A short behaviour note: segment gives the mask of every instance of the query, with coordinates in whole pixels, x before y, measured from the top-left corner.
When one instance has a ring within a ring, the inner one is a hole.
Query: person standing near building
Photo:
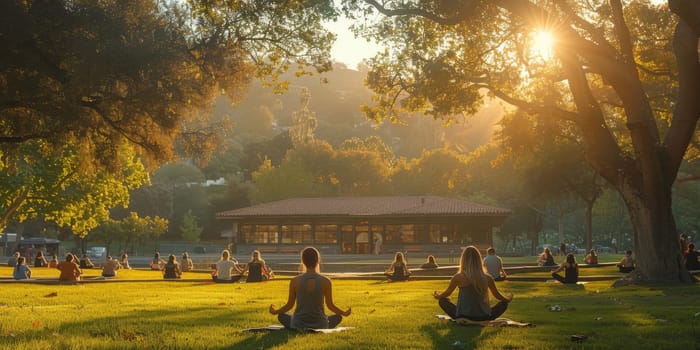
[[[496,254],[495,248],[489,247],[487,250],[487,256],[484,256],[483,263],[488,273],[493,277],[494,281],[502,281],[506,279],[507,275],[503,267],[502,259],[498,256]]]

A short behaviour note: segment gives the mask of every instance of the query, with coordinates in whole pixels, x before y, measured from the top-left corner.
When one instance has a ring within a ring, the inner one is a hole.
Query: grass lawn
[[[442,313],[431,294],[446,287],[447,280],[419,280],[400,283],[360,280],[334,280],[334,299],[341,308],[352,306],[354,313],[340,324],[356,328],[347,332],[331,334],[304,334],[292,331],[276,331],[268,333],[243,333],[241,329],[278,323],[266,310],[271,303],[280,306],[286,300],[288,279],[282,278],[268,282],[255,284],[218,284],[192,281],[162,282],[89,283],[77,285],[51,285],[16,283],[0,283],[0,348],[5,349],[375,349],[451,349],[457,340],[469,349],[700,349],[700,285],[670,286],[660,285],[611,288],[612,281],[592,282],[574,287],[542,282],[503,282],[498,285],[502,292],[513,292],[515,297],[504,317],[536,324],[535,328],[500,328],[457,325],[436,319],[434,315]],[[160,277],[156,271],[120,271],[119,279],[151,279]],[[34,268],[34,276],[57,276],[58,271]],[[588,339],[581,344],[570,341],[573,334],[587,335]],[[0,276],[10,276],[11,268],[0,266]],[[185,278],[204,278],[206,275],[185,274]],[[562,311],[549,311],[553,305],[559,305]],[[99,270],[87,270],[88,274],[98,275]]]

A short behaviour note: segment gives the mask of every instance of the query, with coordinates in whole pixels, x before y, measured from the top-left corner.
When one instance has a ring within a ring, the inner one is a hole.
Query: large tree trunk
[[[633,275],[636,279],[645,281],[688,282],[694,280],[684,266],[671,205],[671,188],[658,189],[655,195],[640,195],[639,191],[624,187],[620,192],[628,208],[634,231],[634,252],[637,266]],[[644,198],[658,198],[654,203],[647,203]]]

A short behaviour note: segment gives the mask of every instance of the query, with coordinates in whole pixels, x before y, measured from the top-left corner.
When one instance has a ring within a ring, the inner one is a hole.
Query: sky
[[[364,59],[372,57],[379,50],[380,46],[368,42],[362,38],[355,38],[354,34],[347,28],[350,26],[350,21],[343,17],[336,22],[329,22],[325,24],[328,29],[336,34],[337,38],[331,51],[332,58],[336,61],[346,64],[351,69],[356,69],[357,65]]]
[[[346,64],[349,69],[356,69],[358,63],[367,58],[374,56],[376,52],[380,50],[380,46],[376,44],[367,42],[364,38],[355,38],[354,34],[348,29],[351,22],[343,16],[336,22],[328,22],[325,24],[328,29],[336,34],[337,38],[331,52],[332,58],[336,61]],[[668,0],[651,0],[651,3],[658,5],[666,2]]]

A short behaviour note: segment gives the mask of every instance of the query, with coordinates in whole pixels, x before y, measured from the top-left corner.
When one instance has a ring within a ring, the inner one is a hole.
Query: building
[[[296,198],[278,201],[217,213],[217,218],[224,223],[231,239],[239,253],[248,253],[253,250],[271,253],[296,253],[306,246],[313,245],[323,252],[335,254],[374,254],[378,246],[382,252],[404,251],[409,252],[458,252],[461,247],[471,244],[484,248],[492,244],[492,235],[510,214],[510,210],[453,199],[435,196],[396,196],[392,197],[350,197]]]

